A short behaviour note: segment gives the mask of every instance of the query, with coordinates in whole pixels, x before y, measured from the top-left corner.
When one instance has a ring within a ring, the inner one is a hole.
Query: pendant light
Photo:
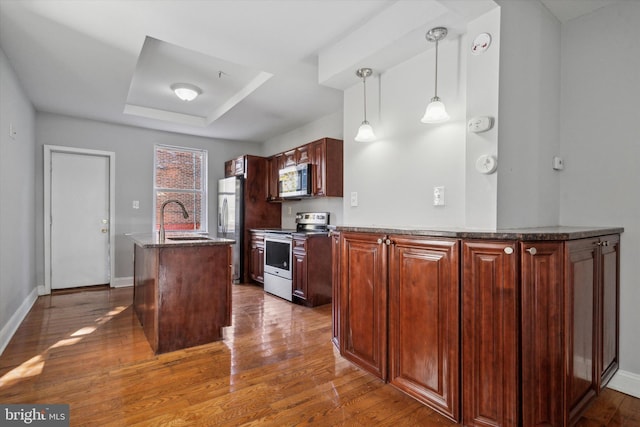
[[[430,42],[435,42],[435,86],[434,95],[427,107],[424,115],[420,121],[424,123],[441,123],[447,121],[450,117],[446,111],[445,106],[437,95],[438,56],[438,42],[447,36],[448,30],[443,27],[436,27],[429,30],[426,34],[426,39]]]
[[[364,119],[361,124],[355,137],[355,141],[362,142],[369,142],[374,141],[376,137],[372,127],[367,120],[366,115],[366,78],[372,74],[372,68],[361,68],[356,71],[356,75],[360,78],[362,78],[363,83],[364,97]]]

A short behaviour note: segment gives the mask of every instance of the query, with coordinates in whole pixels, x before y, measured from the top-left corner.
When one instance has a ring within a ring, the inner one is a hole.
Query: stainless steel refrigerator
[[[237,242],[232,245],[233,277],[234,284],[246,279],[242,277],[244,260],[242,255],[244,246],[244,225],[243,186],[244,182],[242,177],[232,177],[218,180],[218,237],[233,239]]]

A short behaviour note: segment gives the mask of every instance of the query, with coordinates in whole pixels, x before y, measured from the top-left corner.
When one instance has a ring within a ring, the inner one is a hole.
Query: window
[[[170,200],[178,200],[183,204],[189,216],[185,220],[181,207],[176,203],[170,203],[166,205],[164,212],[165,231],[188,231],[207,232],[207,150],[202,150],[160,145],[155,145],[154,161],[154,230],[160,230],[160,210],[163,204]]]

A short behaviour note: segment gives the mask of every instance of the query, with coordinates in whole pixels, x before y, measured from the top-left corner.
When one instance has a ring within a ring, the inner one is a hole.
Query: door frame
[[[61,153],[92,156],[106,157],[109,161],[109,231],[108,235],[109,249],[110,286],[113,286],[115,269],[114,266],[114,259],[115,249],[114,245],[115,235],[114,229],[115,205],[115,153],[113,152],[52,145],[44,145],[44,200],[43,219],[44,241],[44,287],[38,286],[39,295],[46,295],[51,293],[51,176],[52,170],[51,165],[52,155],[55,153]]]

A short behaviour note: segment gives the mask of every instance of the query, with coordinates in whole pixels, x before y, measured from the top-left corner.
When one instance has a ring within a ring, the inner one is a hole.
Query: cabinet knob
[[[600,244],[603,246],[609,246],[609,241],[604,241]]]
[[[598,246],[602,246],[602,242],[594,242],[594,245]]]
[[[538,250],[534,247],[527,249],[526,251],[530,253],[532,255],[536,255],[537,251]]]
[[[377,241],[378,244],[382,244],[383,243],[383,239],[382,238],[378,238]]]
[[[385,243],[388,247],[392,242],[391,240],[387,238],[385,241]]]
[[[505,247],[504,249],[504,253],[508,255],[512,254],[514,251],[512,247]]]

